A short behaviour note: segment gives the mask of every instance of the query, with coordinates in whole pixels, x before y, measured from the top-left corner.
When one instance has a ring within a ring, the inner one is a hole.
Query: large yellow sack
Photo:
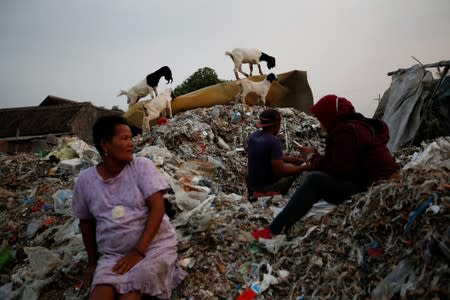
[[[278,80],[273,82],[266,98],[266,105],[273,107],[293,107],[301,111],[309,113],[309,109],[313,104],[313,96],[307,80],[307,76],[305,71],[294,70],[294,71],[284,73],[277,75]],[[174,115],[180,112],[201,107],[208,107],[221,104],[224,105],[234,100],[239,91],[238,80],[221,83],[198,90],[175,98],[172,102],[172,111]],[[130,107],[124,116],[130,124],[141,129],[142,124],[143,110],[143,105],[150,100],[141,101]],[[257,98],[255,94],[250,93],[245,99],[248,105],[253,105],[257,104]],[[256,81],[264,80],[264,74],[250,77],[251,80]]]

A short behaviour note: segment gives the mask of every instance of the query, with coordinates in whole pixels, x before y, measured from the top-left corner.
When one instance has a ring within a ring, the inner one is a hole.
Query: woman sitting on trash
[[[311,109],[312,114],[319,120],[322,128],[327,133],[325,155],[321,155],[312,147],[300,147],[300,151],[310,160],[309,170],[312,171],[305,176],[303,181],[282,211],[276,217],[268,228],[253,231],[252,235],[256,238],[270,238],[281,233],[284,229],[288,229],[308,213],[312,206],[321,199],[333,204],[339,204],[348,199],[353,195],[364,191],[374,182],[383,179],[387,179],[397,174],[398,167],[386,146],[389,139],[388,126],[381,120],[365,118],[362,114],[356,113],[352,103],[346,99],[335,95],[327,95],[319,100]]]
[[[173,288],[184,279],[185,273],[176,267],[177,253],[176,233],[165,213],[163,195],[170,188],[152,162],[146,158],[133,158],[134,147],[131,130],[124,118],[117,116],[106,116],[98,119],[93,128],[93,136],[95,145],[102,157],[102,162],[81,172],[75,184],[72,202],[72,215],[80,220],[80,226],[84,244],[88,257],[88,268],[83,281],[83,285],[92,285],[90,299],[140,299],[144,294],[163,299],[169,299]]]

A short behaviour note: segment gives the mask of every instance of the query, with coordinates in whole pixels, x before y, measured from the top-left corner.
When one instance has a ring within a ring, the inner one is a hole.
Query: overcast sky
[[[127,89],[161,66],[167,65],[172,69],[174,81],[170,87],[174,88],[201,67],[212,67],[221,79],[234,80],[232,60],[223,53],[236,47],[257,48],[277,58],[276,74],[300,69],[306,71],[315,102],[327,93],[334,93],[352,100],[357,109],[370,117],[378,103],[374,100],[391,85],[387,72],[415,65],[412,55],[425,64],[450,59],[450,0],[444,0],[338,0],[322,1],[300,0],[284,1],[208,0],[172,1],[80,0],[74,1],[52,0],[0,0],[0,108],[38,105],[48,94],[79,101],[90,101],[95,105],[110,108],[115,105],[126,110],[126,96],[116,97],[120,89]],[[167,86],[162,79],[159,84],[160,91]],[[268,70],[263,62],[263,72]]]

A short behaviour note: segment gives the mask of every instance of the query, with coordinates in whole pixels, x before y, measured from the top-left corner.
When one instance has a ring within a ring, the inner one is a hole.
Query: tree
[[[185,80],[178,86],[174,90],[175,95],[178,96],[209,86],[222,82],[224,82],[224,80],[219,79],[214,69],[208,67],[204,67],[199,69],[193,74]]]
[[[118,105],[113,105],[115,106],[112,106],[111,110],[116,111],[121,111],[121,110]]]

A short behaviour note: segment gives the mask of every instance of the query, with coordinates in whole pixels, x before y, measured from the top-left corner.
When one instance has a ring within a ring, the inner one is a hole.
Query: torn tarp
[[[411,142],[420,126],[422,119],[422,109],[426,100],[430,96],[430,92],[424,89],[424,82],[432,82],[432,77],[431,72],[427,71],[419,65],[417,65],[403,72],[400,72],[393,75],[391,85],[382,97],[380,105],[385,106],[384,113],[382,118],[388,125],[390,133],[390,139],[388,143],[388,148],[392,151],[398,150],[401,146]]]
[[[388,147],[393,153],[404,146],[415,145],[427,139],[433,139],[437,137],[449,135],[450,131],[450,123],[449,119],[450,111],[450,76],[447,75],[450,62],[445,61],[436,64],[428,65],[416,65],[408,69],[403,69],[387,74],[392,76],[392,81],[390,87],[384,94],[373,117],[382,119],[387,123],[390,131],[390,139],[388,143]],[[440,78],[434,80],[432,73],[426,70],[426,67],[438,67],[445,66],[444,72],[440,72]]]

